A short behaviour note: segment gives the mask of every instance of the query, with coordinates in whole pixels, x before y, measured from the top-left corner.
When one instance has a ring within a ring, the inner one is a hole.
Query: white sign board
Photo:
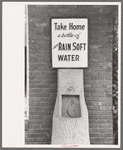
[[[77,68],[88,67],[88,27],[88,20],[86,19],[80,19],[78,18],[74,19],[70,19],[66,18],[68,19],[52,19],[52,67],[57,68]]]

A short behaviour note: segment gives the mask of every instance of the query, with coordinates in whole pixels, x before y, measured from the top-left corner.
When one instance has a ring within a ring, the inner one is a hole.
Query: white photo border
[[[118,114],[118,138],[119,144],[117,145],[91,145],[87,146],[79,145],[78,148],[120,148],[121,144],[121,88],[121,2],[3,2],[2,5],[2,20],[3,18],[2,27],[3,25],[2,32],[2,87],[2,114],[2,147],[10,147],[41,148],[45,147],[50,148],[60,148],[63,146],[61,145],[25,145],[25,141],[24,118],[24,107],[25,103],[24,92],[24,67],[23,69],[24,63],[24,29],[25,5],[81,5],[118,5],[118,29],[119,36],[118,47],[118,67],[119,65],[118,74],[118,88],[119,96],[118,109],[119,107]]]

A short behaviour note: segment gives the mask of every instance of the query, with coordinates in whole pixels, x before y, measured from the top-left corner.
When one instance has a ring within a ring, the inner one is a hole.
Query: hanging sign
[[[70,19],[66,18],[68,19],[52,19],[52,67],[57,68],[79,68],[88,67],[88,27],[88,20],[86,19],[80,19],[78,18],[74,19]]]

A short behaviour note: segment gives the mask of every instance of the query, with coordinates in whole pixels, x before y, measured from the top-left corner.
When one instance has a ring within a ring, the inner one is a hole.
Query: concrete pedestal
[[[86,105],[84,96],[83,79],[83,70],[81,69],[58,69],[58,88],[56,102],[54,110],[53,119],[52,135],[52,139],[51,144],[61,144],[59,145],[66,144],[77,144],[88,145],[90,144],[89,137],[89,130],[88,117],[88,113]]]

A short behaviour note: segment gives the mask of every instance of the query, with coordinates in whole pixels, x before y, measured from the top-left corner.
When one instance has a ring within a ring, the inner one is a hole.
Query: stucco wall
[[[117,7],[112,5],[107,6],[99,5],[72,5],[67,6],[63,5],[59,6],[51,5],[44,6],[38,5],[28,5],[29,37],[29,127],[26,133],[26,139],[25,137],[26,144],[51,144],[52,118],[53,110],[55,105],[57,89],[57,69],[52,69],[51,58],[51,18],[88,18],[88,55],[89,67],[86,69],[84,69],[84,76],[85,96],[86,104],[88,109],[89,115],[90,140],[91,144],[113,144],[113,129],[112,106],[112,65],[113,35],[113,21],[115,17],[115,13],[114,13],[117,9]]]

